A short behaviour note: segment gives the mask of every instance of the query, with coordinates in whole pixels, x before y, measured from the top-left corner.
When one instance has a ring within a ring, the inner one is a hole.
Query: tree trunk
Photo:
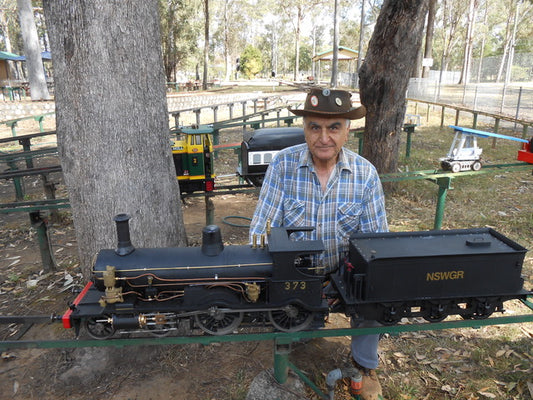
[[[435,16],[436,10],[436,0],[429,0],[429,7],[428,12],[426,34],[425,41],[424,58],[428,59],[432,59],[433,38],[434,34]],[[422,78],[428,78],[429,76],[430,66],[423,66]]]
[[[0,29],[1,29],[4,41],[5,49],[7,52],[12,53],[12,49],[11,42],[9,34],[8,22],[7,20],[5,11],[0,13]],[[13,79],[17,79],[17,72],[14,61],[10,60],[6,60],[8,68],[7,79],[9,80]]]
[[[165,92],[165,79],[162,60],[157,2],[146,2],[142,0],[124,0],[120,2],[110,2],[106,0],[44,0],[43,4],[47,21],[53,55],[58,148],[73,215],[82,267],[85,273],[89,271],[91,260],[99,248],[116,248],[116,233],[113,218],[118,213],[130,214],[131,239],[135,247],[148,247],[182,245],[186,243],[178,186],[169,145],[169,122]]]
[[[465,35],[463,66],[461,71],[461,75],[460,79],[458,83],[467,85],[470,81],[473,48],[474,32],[476,12],[478,4],[475,0],[470,0],[467,18],[467,27]]]
[[[336,88],[338,80],[338,60],[339,40],[339,36],[338,13],[338,0],[335,0],[334,3],[333,28],[334,26],[333,45],[332,70],[330,84],[331,88]]]
[[[396,172],[397,167],[399,143],[403,124],[406,106],[406,92],[409,80],[416,58],[417,50],[421,47],[422,34],[426,15],[428,8],[428,0],[385,0],[376,24],[365,60],[361,67],[359,76],[361,101],[367,108],[367,112],[364,136],[363,156],[373,163],[380,173]]]
[[[203,90],[206,90],[208,86],[207,83],[208,73],[209,51],[209,0],[204,0],[204,12],[205,16],[204,33],[204,56],[203,75],[203,79],[202,86]]]
[[[26,60],[26,64],[30,89],[30,95],[32,100],[46,100],[50,98],[45,77],[41,54],[41,50],[39,40],[35,23],[31,0],[17,0],[17,4],[21,29],[24,45]]]

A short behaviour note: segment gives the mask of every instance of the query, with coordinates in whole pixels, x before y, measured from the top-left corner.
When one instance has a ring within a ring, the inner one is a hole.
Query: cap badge
[[[315,107],[318,106],[318,100],[317,96],[313,95],[312,97],[311,95],[310,101],[311,105]]]
[[[330,95],[330,93],[331,93],[329,89],[325,89],[322,91],[322,95],[326,97]]]
[[[338,106],[342,106],[342,101],[341,99],[337,97],[335,100],[335,102]]]

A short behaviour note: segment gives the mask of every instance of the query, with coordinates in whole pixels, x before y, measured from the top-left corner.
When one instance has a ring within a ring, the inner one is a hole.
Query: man
[[[302,116],[306,143],[287,148],[279,152],[269,166],[261,190],[258,203],[251,223],[250,236],[264,234],[269,219],[272,226],[314,226],[314,230],[310,232],[298,232],[293,234],[295,240],[310,239],[321,239],[324,243],[326,250],[317,261],[327,274],[337,269],[346,254],[350,235],[355,232],[375,232],[388,231],[382,186],[375,168],[364,158],[343,147],[347,141],[350,127],[350,120],[362,118],[366,113],[364,106],[352,107],[349,92],[339,90],[313,89],[307,96],[303,109],[291,109],[292,114]],[[374,370],[378,365],[377,351],[379,334],[352,337],[351,353],[354,365],[363,372],[363,389],[362,398],[366,400],[377,400],[382,393],[380,385]]]

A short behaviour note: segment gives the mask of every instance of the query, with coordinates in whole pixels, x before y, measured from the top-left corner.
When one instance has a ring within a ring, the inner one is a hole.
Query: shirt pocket
[[[294,227],[303,226],[303,222],[305,221],[305,203],[292,199],[285,199],[284,202],[284,218],[283,225],[286,227]],[[293,232],[290,237],[293,240],[304,240],[304,232]]]
[[[337,210],[337,225],[340,236],[345,240],[347,240],[351,234],[359,230],[360,220],[360,216],[362,212],[361,206],[359,204],[351,203],[344,203],[339,206]]]

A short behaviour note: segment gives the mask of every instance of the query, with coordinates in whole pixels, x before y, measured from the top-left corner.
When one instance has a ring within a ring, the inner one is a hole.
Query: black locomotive
[[[325,277],[313,262],[314,256],[325,250],[321,241],[291,241],[291,233],[312,228],[268,228],[266,237],[257,238],[255,245],[223,246],[219,228],[212,225],[204,228],[202,247],[146,249],[132,247],[129,237],[128,217],[122,214],[116,217],[119,244],[116,250],[103,250],[96,256],[92,280],[77,297],[63,318],[65,328],[85,326],[91,337],[104,339],[118,332],[144,331],[162,336],[176,329],[185,321],[207,333],[218,335],[231,333],[242,323],[273,327],[282,331],[293,332],[308,328],[313,320],[330,312],[341,312],[355,319],[377,320],[385,324],[395,324],[405,317],[422,317],[429,321],[439,321],[450,315],[460,315],[465,318],[486,318],[496,311],[503,311],[503,302],[512,299],[525,299],[531,293],[523,289],[522,265],[526,249],[492,229],[478,229],[420,232],[357,234],[352,237],[346,260],[333,275]]]
[[[280,128],[264,128],[255,130],[249,137],[245,138],[241,144],[241,165],[238,169],[237,173],[252,185],[257,186],[261,186],[268,166],[278,151],[290,146],[303,143],[305,142],[304,130],[300,127],[282,127]]]

